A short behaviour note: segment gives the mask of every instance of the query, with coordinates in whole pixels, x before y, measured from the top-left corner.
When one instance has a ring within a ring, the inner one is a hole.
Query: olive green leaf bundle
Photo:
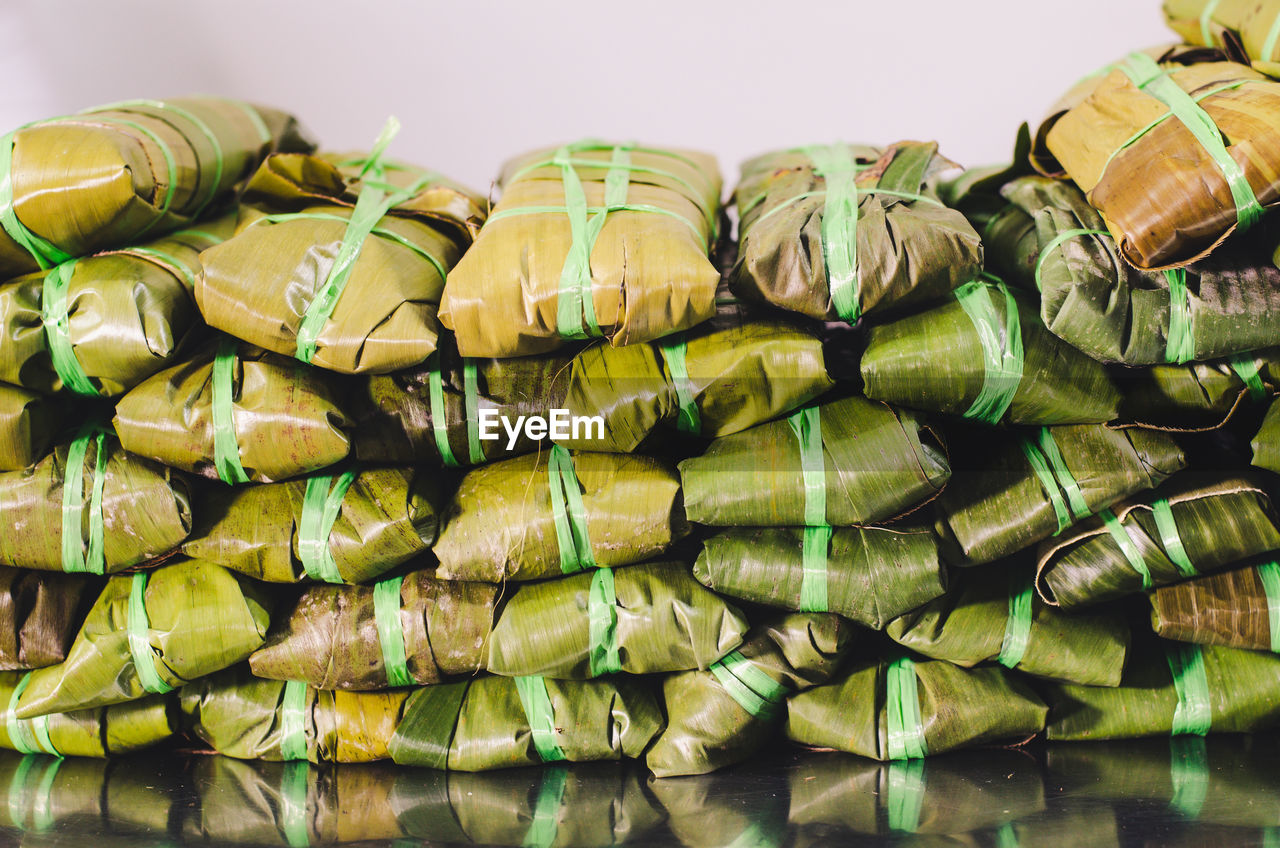
[[[893,518],[936,496],[951,476],[943,445],[918,415],[855,396],[803,409],[786,419],[772,421],[713,441],[703,455],[684,460],[679,465],[688,520],[715,526],[844,526],[868,524]]]
[[[488,671],[505,676],[542,675],[579,680],[622,671],[633,675],[708,668],[739,645],[748,626],[742,614],[694,580],[683,563],[648,563],[615,569],[605,567],[551,581],[520,585],[501,609],[489,641]]]
[[[46,454],[50,443],[56,434],[55,422],[58,417],[58,406],[56,402],[27,389],[0,383],[0,471],[14,471],[23,469],[33,464]]]
[[[113,437],[91,427],[83,429],[73,441],[58,445],[54,451],[27,470],[0,473],[0,513],[6,517],[0,525],[0,564],[26,568],[102,574],[120,571],[173,551],[188,536],[192,522],[187,482],[179,473],[123,451]]]
[[[1226,423],[1239,408],[1266,401],[1275,395],[1280,385],[1280,349],[1268,348],[1263,350],[1215,361],[1125,369],[1114,372],[1114,378],[1124,394],[1118,415],[1122,422],[1172,431],[1194,431],[1215,429]]]
[[[1114,418],[1121,397],[1103,366],[1046,331],[1028,294],[1009,289],[1005,284],[976,280],[957,289],[949,303],[869,329],[860,368],[867,397],[916,409],[958,415],[981,423],[1056,424],[1104,422]]]
[[[775,737],[785,711],[785,698],[792,693],[826,681],[835,672],[851,636],[851,627],[834,614],[794,613],[751,629],[741,646],[706,670],[693,670],[670,675],[661,682],[668,724],[646,754],[646,762],[657,778],[704,773],[747,760]]]
[[[185,362],[150,377],[118,401],[113,425],[125,449],[170,466],[229,483],[270,482],[315,471],[345,459],[350,450],[350,422],[340,393],[323,378],[324,372],[223,336]]]
[[[370,469],[357,466],[285,482],[230,488],[205,488],[196,508],[197,525],[182,550],[191,557],[215,563],[268,582],[298,582],[307,579],[332,583],[363,583],[426,551],[437,536],[439,482],[433,472],[401,468]]]
[[[947,573],[934,534],[924,527],[866,528],[847,527],[731,528],[708,538],[693,567],[694,577],[719,594],[786,609],[836,613],[871,628],[882,629],[892,618],[937,598],[947,588]]]
[[[1118,686],[1131,638],[1125,617],[1112,612],[1066,614],[1048,605],[1034,595],[1033,571],[1020,565],[1010,567],[994,566],[960,573],[956,585],[946,595],[890,622],[885,631],[894,641],[918,653],[968,668],[989,661],[1032,675],[1087,685]]]
[[[0,139],[0,169],[6,187],[0,199],[5,221],[0,239],[0,279],[48,268],[75,257],[136,242],[144,235],[157,236],[189,225],[204,212],[218,209],[271,151],[307,151],[313,146],[292,115],[219,97],[190,97],[165,101],[139,100],[119,103],[21,127]]]
[[[951,483],[937,501],[939,520],[947,535],[955,539],[963,555],[962,565],[992,562],[1062,532],[1080,520],[1144,490],[1151,489],[1185,466],[1184,452],[1167,434],[1134,428],[1118,430],[1102,425],[1064,425],[998,433],[985,429],[948,436],[954,456],[969,458],[967,466],[953,468]]]
[[[905,655],[894,658],[858,662],[832,682],[797,694],[789,698],[786,737],[804,745],[836,749],[879,760],[913,759],[967,747],[1021,743],[1043,730],[1048,708],[1024,682],[997,665],[966,669],[940,660],[914,660]]]
[[[666,826],[675,838],[675,844],[689,848],[720,848],[733,845],[766,848],[788,845],[787,784],[776,764],[749,761],[728,772],[685,776],[678,779],[651,780],[650,788],[667,814]],[[760,788],[745,804],[739,794],[744,783]]]
[[[1272,402],[1252,443],[1252,465],[1280,474],[1280,405]]]
[[[1152,607],[1151,622],[1156,634],[1166,639],[1209,645],[1216,645],[1280,653],[1280,566],[1275,562],[1265,562],[1252,567],[1219,573],[1156,589],[1148,595]]]
[[[250,657],[250,666],[255,676],[281,680],[300,680],[320,689],[369,690],[438,682],[451,676],[474,673],[485,666],[487,643],[500,590],[498,585],[439,580],[429,571],[416,571],[363,586],[314,585],[306,588],[290,611],[280,610],[263,646]]]
[[[983,267],[983,247],[978,235],[960,212],[945,207],[934,190],[940,174],[957,166],[937,154],[937,143],[898,142],[876,156],[875,151],[843,145],[816,145],[756,157],[743,164],[743,178],[734,196],[741,218],[739,255],[731,278],[735,293],[824,320],[856,323],[862,315],[894,311],[947,297],[952,290],[976,277]]]
[[[249,183],[245,198],[254,205],[244,207],[234,237],[202,254],[203,271],[196,283],[196,300],[208,324],[273,352],[289,355],[322,368],[347,373],[384,373],[419,365],[434,352],[439,331],[436,314],[446,275],[470,240],[470,229],[483,217],[479,198],[432,172],[384,159],[383,152],[399,125],[391,121],[369,155],[334,164],[333,157],[290,157],[286,162],[267,161]]]
[[[1051,605],[1069,609],[1116,598],[1232,567],[1244,559],[1280,548],[1280,532],[1273,504],[1264,489],[1247,479],[1229,476],[1205,483],[1202,477],[1176,480],[1140,500],[1104,511],[1040,548],[1036,584],[1041,597]]]
[[[544,578],[602,566],[625,565],[654,557],[690,532],[684,513],[679,476],[666,462],[645,456],[582,452],[572,454],[557,445],[548,452],[512,458],[470,471],[462,480],[444,514],[440,536],[434,550],[440,562],[437,573],[441,578],[495,582]]]
[[[1280,85],[1247,66],[1223,60],[1184,65],[1134,52],[1089,82],[1078,102],[1048,117],[1037,134],[1057,162],[1038,164],[1046,172],[1060,167],[1077,183],[1115,238],[1120,256],[1140,269],[1157,269],[1185,265],[1214,251],[1230,233],[1251,228],[1280,197]]]
[[[186,560],[144,572],[110,578],[90,610],[63,663],[35,671],[14,710],[21,719],[52,713],[108,705],[172,691],[188,682],[244,660],[263,643],[269,624],[271,601],[260,586],[215,564]]]
[[[243,664],[186,685],[179,694],[185,728],[221,754],[238,759],[324,763],[359,763],[388,759],[387,745],[402,714],[409,691],[359,692],[317,690],[299,681],[262,680],[253,676]]]
[[[1166,23],[1188,44],[1216,47],[1226,46],[1230,41],[1238,41],[1249,58],[1254,69],[1274,77],[1280,74],[1280,37],[1277,33],[1276,19],[1280,18],[1280,4],[1272,0],[1163,0],[1162,9]]]
[[[63,660],[81,624],[90,599],[99,587],[97,582],[77,575],[65,575],[0,567],[0,670],[32,669],[56,664]]]
[[[1042,690],[1051,706],[1046,736],[1050,741],[1103,740],[1149,736],[1204,735],[1208,733],[1252,732],[1274,727],[1280,719],[1280,657],[1273,654],[1215,646],[1203,646],[1172,642],[1161,642],[1132,656],[1120,686],[1112,688],[1046,683]]]
[[[389,750],[395,763],[460,771],[479,771],[563,761],[582,762],[639,758],[663,726],[662,710],[647,680],[624,676],[588,681],[555,680],[539,676],[515,677],[482,676],[471,680],[423,687],[407,697],[403,718],[390,741]]]
[[[528,153],[507,163],[500,180],[504,193],[471,248],[450,275],[440,310],[441,321],[456,333],[459,352],[466,356],[517,356],[552,351],[571,339],[605,338],[617,346],[658,339],[711,318],[720,275],[709,257],[719,230],[721,178],[713,158],[703,153],[584,141]]]
[[[115,705],[57,713],[26,720],[18,719],[14,713],[16,703],[34,672],[7,671],[0,675],[0,747],[27,753],[77,757],[105,757],[132,752],[154,746],[169,739],[177,730],[176,713],[169,697],[157,695]]]

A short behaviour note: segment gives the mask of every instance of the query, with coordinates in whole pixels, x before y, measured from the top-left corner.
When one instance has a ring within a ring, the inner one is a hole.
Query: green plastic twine
[[[317,476],[308,479],[304,495],[303,508],[298,533],[298,553],[306,574],[313,579],[331,583],[344,583],[329,546],[329,537],[342,505],[343,499],[359,473],[353,467],[335,479],[333,476]]]
[[[70,280],[77,260],[71,259],[49,270],[44,280],[41,297],[41,317],[51,361],[55,371],[65,387],[76,394],[84,396],[97,397],[99,393],[90,380],[79,361],[70,338],[68,293]]]
[[[460,464],[452,450],[449,440],[447,416],[439,354],[433,354],[428,372],[429,398],[434,439],[444,465],[457,468]],[[463,357],[462,362],[463,396],[469,460],[473,464],[483,464],[486,460],[479,436],[478,408],[479,404],[478,369],[474,359]]]
[[[1032,624],[1034,588],[1031,576],[1011,573],[1010,578],[1007,618],[1000,651],[997,661],[1006,668],[1013,669],[1023,660],[1027,649]]]
[[[1103,509],[1098,514],[1103,520],[1106,528],[1121,550],[1130,565],[1142,578],[1142,588],[1146,590],[1152,588],[1153,582],[1148,565],[1130,535],[1128,530],[1110,509]]]
[[[401,593],[404,577],[400,576],[377,582],[373,587],[375,619],[386,676],[389,687],[401,687],[413,685],[415,681],[410,676],[407,664],[404,632],[400,616],[401,606]]]
[[[918,831],[926,790],[924,777],[926,765],[922,758],[888,763],[885,791],[885,804],[887,808],[889,829],[896,832],[914,833]]]
[[[1171,671],[1178,699],[1172,722],[1172,734],[1204,736],[1210,731],[1212,721],[1209,689],[1202,650],[1199,645],[1172,643],[1166,647],[1166,658]]]
[[[471,464],[483,464],[487,460],[479,438],[478,408],[479,404],[478,371],[475,360],[464,357],[462,370],[464,393],[464,412],[466,423],[469,456]]]
[[[588,597],[589,641],[589,676],[593,678],[601,675],[621,672],[621,663],[616,639],[617,617],[617,601],[612,568],[603,567],[597,569],[593,574]]]
[[[1221,0],[1208,0],[1205,7],[1200,16],[1200,25],[1202,38],[1204,45],[1211,47],[1215,45],[1211,29],[1212,17]]]
[[[1178,568],[1184,577],[1195,577],[1198,572],[1188,555],[1178,530],[1169,501],[1165,498],[1159,498],[1152,503],[1152,513],[1166,553]]]
[[[859,209],[858,192],[855,180],[858,169],[854,154],[848,146],[842,143],[829,146],[812,146],[802,149],[814,165],[814,173],[823,177],[826,192],[822,213],[821,232],[823,259],[832,306],[841,320],[855,324],[861,315],[859,283],[857,276],[857,225]]]
[[[522,842],[522,848],[553,848],[558,842],[558,823],[560,811],[563,805],[568,773],[564,767],[551,767],[542,770],[538,796],[529,828]]]
[[[919,706],[915,665],[911,658],[904,655],[890,662],[887,667],[886,689],[887,751],[889,760],[915,759],[927,756],[927,746]]]
[[[212,365],[211,376],[211,409],[213,430],[214,462],[219,479],[228,484],[237,484],[250,482],[241,462],[234,420],[234,373],[238,340],[225,336],[219,343]]]
[[[1038,436],[1038,444],[1040,449],[1052,468],[1056,481],[1065,494],[1075,520],[1080,520],[1092,514],[1084,498],[1078,483],[1066,464],[1049,428],[1041,426]]]
[[[305,713],[307,698],[307,685],[301,681],[287,681],[284,686],[280,711],[280,721],[281,735],[280,750],[281,758],[286,761],[307,760],[307,750],[305,728]]]
[[[1022,437],[1019,441],[1020,446],[1049,500],[1056,516],[1058,527],[1055,536],[1072,523],[1072,516],[1046,458],[1035,443],[1027,437]]]
[[[588,532],[585,506],[571,456],[566,449],[554,444],[549,453],[548,474],[553,516],[560,556],[561,573],[568,574],[596,566]]]
[[[1165,356],[1168,363],[1182,364],[1193,359],[1195,355],[1195,344],[1193,318],[1190,309],[1185,269],[1178,268],[1163,271],[1169,287],[1170,301],[1170,317]]]
[[[1267,389],[1260,375],[1260,363],[1255,356],[1237,355],[1228,358],[1228,364],[1246,386],[1251,397],[1255,400],[1264,400],[1267,396]]]
[[[174,687],[168,684],[161,678],[155,655],[150,644],[149,634],[150,625],[145,603],[145,592],[149,576],[145,571],[132,575],[127,610],[127,639],[131,659],[139,681],[146,692],[152,694],[162,694],[172,691]]]
[[[290,760],[284,764],[281,779],[280,804],[279,819],[281,828],[291,848],[307,848],[310,844],[307,816],[307,802],[309,778],[309,763]]]
[[[1200,736],[1176,736],[1170,740],[1172,797],[1168,806],[1185,818],[1193,820],[1199,817],[1206,799],[1210,778],[1207,760],[1206,741]]]
[[[1016,302],[1003,281],[993,285],[983,281],[971,281],[955,291],[955,297],[972,322],[983,350],[985,371],[982,389],[963,416],[994,425],[1003,418],[1022,380],[1024,363],[1020,321]],[[991,302],[990,292],[994,289],[1003,295],[1006,307],[1003,328],[998,310]]]
[[[828,585],[828,565],[829,549],[833,531],[830,526],[824,525],[817,527],[805,527],[803,531],[802,552],[803,569],[799,609],[804,612],[829,612]]]
[[[823,451],[820,410],[815,407],[807,407],[791,415],[787,420],[799,442],[801,468],[805,493],[804,508],[804,525],[809,526],[822,526],[826,524],[826,486],[825,461]]]
[[[1274,61],[1274,56],[1277,45],[1280,41],[1280,14],[1278,14],[1269,29],[1267,37],[1264,43],[1260,60],[1268,62]]]
[[[561,761],[567,759],[556,738],[555,713],[549,697],[544,677],[539,675],[517,676],[513,678],[529,726],[536,751],[541,761],[545,763]]]
[[[31,722],[17,719],[16,710],[20,697],[27,687],[32,673],[28,671],[19,681],[12,692],[5,711],[5,721],[6,733],[13,748],[22,754],[33,754],[44,753],[35,735]],[[50,742],[48,753],[55,753]]]
[[[104,523],[102,507],[107,458],[106,433],[93,426],[84,427],[68,449],[63,487],[62,522],[62,567],[65,572],[86,572],[102,575],[105,569],[104,544]],[[95,441],[95,463],[89,499],[89,536],[86,554],[82,533],[84,505],[83,466],[90,439]]]
[[[1260,219],[1264,211],[1247,179],[1242,167],[1229,153],[1223,136],[1211,117],[1187,92],[1183,91],[1151,57],[1135,52],[1119,67],[1138,88],[1164,103],[1173,115],[1191,132],[1217,166],[1226,180],[1236,206],[1238,224],[1243,229],[1250,227]]]
[[[701,432],[700,414],[687,369],[687,341],[684,334],[679,334],[676,341],[665,340],[659,346],[660,353],[668,367],[680,409],[676,429],[697,435]]]
[[[458,467],[460,464],[452,450],[448,437],[447,416],[443,390],[443,384],[439,353],[433,353],[430,360],[428,376],[430,412],[431,412],[433,433],[436,446],[445,467]]]
[[[1273,561],[1259,565],[1256,569],[1266,597],[1270,630],[1271,652],[1280,653],[1280,563]]]
[[[33,233],[18,219],[14,205],[12,178],[12,156],[14,144],[14,132],[10,132],[0,137],[0,224],[11,239],[31,255],[40,269],[45,270],[72,259],[71,255]]]
[[[1082,236],[1105,236],[1110,234],[1106,230],[1085,229],[1070,229],[1060,233],[1051,240],[1041,251],[1035,267],[1034,278],[1038,290],[1043,291],[1042,278],[1042,269],[1049,256],[1069,240]]]
[[[765,672],[745,658],[739,651],[735,650],[710,666],[710,671],[735,702],[752,716],[770,721],[778,716],[781,703],[790,690],[787,686],[776,681]]]

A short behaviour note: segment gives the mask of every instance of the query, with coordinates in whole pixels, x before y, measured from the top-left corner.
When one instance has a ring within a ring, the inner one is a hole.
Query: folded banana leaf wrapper
[[[869,329],[860,367],[866,397],[911,408],[957,415],[981,423],[1041,424],[1103,423],[1115,417],[1121,396],[1102,365],[1046,331],[1031,297],[1002,283],[978,279],[957,289],[948,303]]]
[[[271,482],[312,472],[344,460],[350,451],[352,423],[340,392],[324,379],[322,371],[224,336],[185,362],[156,374],[136,387],[117,403],[113,426],[126,450],[173,467],[228,483]]]
[[[441,578],[493,582],[533,580],[599,567],[618,566],[653,558],[690,532],[682,504],[680,480],[674,468],[662,460],[644,456],[586,452],[571,453],[557,445],[549,451],[512,458],[470,471],[463,479],[443,515],[441,535],[433,550],[440,561],[437,573]]]
[[[923,527],[865,528],[796,527],[792,528],[746,528],[726,530],[708,538],[692,569],[695,579],[719,594],[785,609],[835,613],[873,629],[881,629],[893,618],[937,598],[947,589],[947,572],[934,533]]]
[[[740,214],[740,249],[731,278],[734,292],[821,320],[856,323],[861,316],[905,309],[947,297],[952,290],[977,277],[983,266],[983,246],[977,233],[961,213],[945,206],[936,194],[940,175],[958,167],[938,154],[937,143],[899,142],[881,150],[843,145],[812,146],[763,155],[747,161],[734,198]]]
[[[322,474],[286,482],[231,488],[218,486],[204,489],[196,511],[199,521],[182,552],[197,559],[213,562],[264,581],[289,583],[307,580],[354,584],[365,582],[425,552],[436,538],[440,487],[436,472],[399,468],[370,469],[356,466],[328,475]]]
[[[1280,548],[1280,533],[1273,505],[1265,489],[1245,478],[1229,477],[1206,483],[1202,474],[1167,485],[1140,500],[1106,510],[1039,548],[1036,584],[1041,598],[1050,605],[1073,609],[1230,568],[1243,560]]]
[[[1280,271],[1271,258],[1280,239],[1280,229],[1273,220],[1237,235],[1208,257],[1183,268],[1143,272],[1126,263],[1100,215],[1073,184],[1031,175],[1008,184],[1003,191],[1014,207],[1032,218],[1035,226],[1028,240],[1014,248],[1016,254],[1030,253],[1034,266],[1025,269],[1024,286],[1034,285],[1042,294],[1040,317],[1051,332],[1099,361],[1139,365],[1199,361],[1239,354],[1273,344],[1280,330]],[[1019,262],[1016,256],[1004,259],[1009,265]]]
[[[1048,707],[1024,681],[996,665],[967,669],[939,660],[914,660],[904,654],[895,658],[857,662],[833,682],[796,694],[788,700],[786,737],[803,745],[835,749],[882,761],[915,759],[967,747],[1021,743],[1043,730]]]
[[[781,769],[775,763],[752,760],[730,771],[650,781],[650,788],[667,813],[666,826],[673,838],[667,843],[692,848],[716,848],[733,845],[772,848],[788,845],[787,784]],[[748,803],[743,803],[742,786],[756,787]]]
[[[196,300],[208,324],[273,352],[292,356],[324,369],[346,373],[386,373],[422,364],[435,351],[439,330],[436,314],[446,275],[465,249],[484,214],[482,198],[435,173],[384,158],[386,134],[371,153],[359,156],[282,154],[267,159],[248,184],[235,236],[202,254],[203,272],[196,283]]]
[[[153,694],[164,694],[193,680],[242,661],[261,645],[270,623],[271,598],[256,584],[217,565],[189,560],[166,565],[152,571],[114,577],[108,580],[87,616],[63,663],[36,671],[16,704],[15,714],[22,718],[125,702]]]
[[[106,432],[86,427],[73,441],[56,446],[54,451],[26,470],[0,473],[0,512],[6,519],[0,526],[0,564],[23,568],[103,574],[117,572],[173,551],[190,534],[192,517],[187,481],[182,475],[156,463],[127,454]]]
[[[1254,466],[1274,472],[1280,473],[1280,406],[1272,402],[1257,433],[1251,443],[1253,455],[1252,462]]]
[[[1181,56],[1131,53],[1090,80],[1042,124],[1036,136],[1049,155],[1036,157],[1037,168],[1049,176],[1064,172],[1076,182],[1115,238],[1120,256],[1141,270],[1184,266],[1213,252],[1231,233],[1251,228],[1280,197],[1280,107],[1280,85],[1247,66],[1230,61],[1202,61],[1193,51]]]
[[[206,211],[215,211],[232,197],[236,189],[272,151],[309,151],[314,146],[294,117],[279,111],[219,97],[190,97],[163,101],[135,100],[97,108],[74,115],[26,125],[0,139],[1,168],[10,186],[5,194],[6,224],[0,238],[0,278],[9,278],[102,250],[138,242],[143,235],[157,236],[190,225]]]
[[[604,567],[585,573],[519,586],[500,609],[488,644],[488,671],[505,676],[543,675],[560,679],[587,679],[610,673],[647,674],[708,668],[740,645],[748,625],[741,613],[693,579],[684,563],[654,562],[615,569]]]
[[[543,763],[638,759],[663,727],[663,712],[649,682],[626,675],[591,681],[561,681],[536,675],[516,678],[490,676],[420,688],[408,697],[403,718],[390,741],[390,752],[395,763],[459,771],[482,771]]]
[[[952,481],[937,501],[940,530],[945,538],[954,539],[960,551],[950,559],[958,565],[972,565],[995,561],[1062,532],[1080,520],[1144,490],[1154,488],[1187,464],[1183,451],[1171,436],[1159,432],[1134,428],[1119,430],[1096,424],[1056,426],[1017,431],[994,432],[986,428],[948,431],[948,442],[954,456],[968,459],[969,467],[953,464]]]
[[[1215,645],[1280,653],[1280,565],[1274,562],[1264,562],[1252,567],[1215,574],[1156,589],[1149,594],[1152,626],[1157,635],[1167,639],[1206,645]]]
[[[1242,48],[1254,69],[1273,77],[1280,76],[1280,50],[1275,33],[1275,22],[1280,16],[1280,4],[1272,0],[1163,0],[1162,9],[1166,23],[1188,44],[1210,47]]]
[[[704,773],[747,760],[776,737],[785,712],[785,698],[790,694],[824,682],[835,672],[851,638],[851,626],[834,614],[794,613],[751,629],[740,647],[707,669],[671,674],[661,682],[668,724],[646,754],[646,763],[658,778]]]
[[[53,665],[63,660],[99,587],[98,582],[78,575],[53,574],[0,567],[0,655],[0,670],[30,669]]]
[[[1216,646],[1203,646],[1172,642],[1135,649],[1119,687],[1092,687],[1047,682],[1041,689],[1051,707],[1046,737],[1051,741],[1105,740],[1152,736],[1205,735],[1209,733],[1250,732],[1273,728],[1280,719],[1280,658],[1273,654]]]
[[[665,818],[661,806],[646,789],[647,773],[642,767],[626,760],[618,762],[566,763],[482,773],[411,770],[397,768],[399,777],[389,800],[405,835],[435,844],[465,844],[509,846],[581,846],[622,845],[653,830]]]
[[[894,641],[915,652],[968,668],[989,661],[1035,676],[1094,686],[1119,686],[1131,637],[1125,617],[1112,611],[1066,614],[1048,605],[1034,595],[1033,570],[1018,564],[1009,567],[993,566],[977,571],[966,571],[957,578],[957,584],[947,594],[890,622],[885,631]]]
[[[376,690],[391,687],[436,683],[453,676],[476,673],[486,665],[487,643],[501,589],[499,585],[440,580],[430,571],[416,571],[364,586],[313,585],[306,588],[290,611],[280,610],[263,646],[250,657],[250,666],[255,676],[280,680],[300,680],[320,689]]]
[[[18,719],[14,713],[15,704],[34,671],[0,671],[0,710],[4,713],[0,728],[0,747],[30,754],[52,754],[56,756],[102,758],[136,751],[154,746],[169,739],[178,729],[177,714],[169,697],[157,695],[115,705],[56,713],[28,720]]]
[[[1280,389],[1280,349],[1273,347],[1221,360],[1181,365],[1166,365],[1118,370],[1112,373],[1124,395],[1119,412],[1120,422],[1172,431],[1199,431],[1217,429],[1231,419],[1238,410],[1269,401]]]
[[[697,152],[584,141],[530,152],[507,163],[500,178],[504,192],[475,243],[451,274],[440,309],[441,322],[456,333],[459,351],[465,356],[511,357],[552,351],[571,339],[604,338],[618,346],[657,339],[711,318],[720,275],[709,256],[717,241],[720,218],[721,177],[713,157]]]
[[[28,467],[44,456],[57,432],[55,422],[59,417],[60,408],[55,400],[46,398],[35,392],[15,386],[0,383],[0,471],[17,471]]]
[[[359,763],[388,759],[387,745],[403,713],[410,691],[358,692],[316,690],[299,681],[262,680],[253,676],[245,663],[190,683],[179,692],[184,728],[220,754],[239,759],[277,762],[306,760],[315,763]]]
[[[786,419],[772,421],[713,441],[702,455],[682,461],[679,466],[687,516],[691,521],[714,526],[846,526],[868,524],[898,517],[937,495],[950,478],[950,467],[940,438],[914,413],[855,396],[800,410]]]

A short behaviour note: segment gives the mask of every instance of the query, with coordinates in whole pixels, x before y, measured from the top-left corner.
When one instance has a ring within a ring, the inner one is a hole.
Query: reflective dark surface
[[[441,845],[564,846],[643,845],[728,846],[1027,846],[1280,845],[1280,737],[1268,735],[1044,746],[1023,750],[985,750],[885,765],[838,753],[779,750],[750,765],[702,777],[655,780],[636,765],[601,764],[516,770],[476,775],[400,768],[390,764],[328,767],[236,761],[219,756],[139,757],[104,762],[0,753],[0,846],[327,845]]]

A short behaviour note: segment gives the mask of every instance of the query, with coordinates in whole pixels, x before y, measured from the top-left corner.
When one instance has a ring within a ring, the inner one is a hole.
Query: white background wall
[[[971,165],[1007,159],[1018,122],[1036,119],[1074,80],[1131,49],[1174,40],[1160,17],[1159,0],[755,0],[680,0],[521,2],[514,0],[374,0],[362,5],[344,0],[0,0],[0,128],[120,99],[212,92],[292,109],[330,149],[369,146],[388,114],[396,114],[405,126],[391,153],[444,172],[481,189],[489,184],[503,159],[528,147],[592,136],[703,148],[717,153],[730,183],[742,158],[771,148],[837,140],[883,143],[901,138],[937,139],[948,156]]]

